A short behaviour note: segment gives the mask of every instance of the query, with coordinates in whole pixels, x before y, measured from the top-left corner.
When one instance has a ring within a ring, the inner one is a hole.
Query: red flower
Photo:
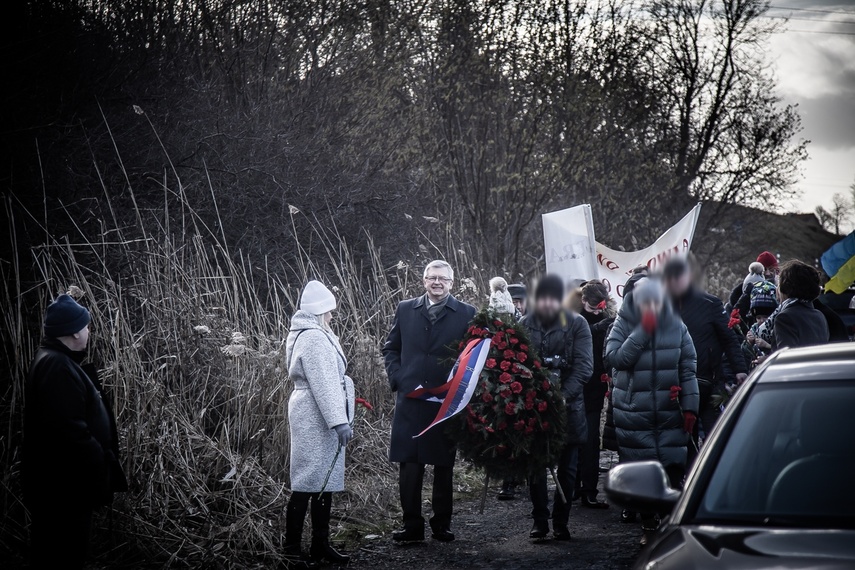
[[[493,427],[487,426],[485,429],[486,432],[489,433],[494,433],[495,431]]]
[[[605,398],[608,399],[611,397],[611,391],[607,391],[605,394]]]
[[[536,423],[536,419],[534,418],[530,418],[528,421],[528,425],[529,427],[533,427]]]
[[[544,401],[539,403],[537,407],[539,412],[544,412],[546,411],[548,407],[548,403]]]
[[[496,341],[501,341],[504,337],[504,333],[503,331],[500,331],[496,332],[493,338]]]
[[[738,319],[741,318],[740,311],[738,308],[734,308],[731,313],[730,316],[730,318],[734,318]]]
[[[507,426],[507,422],[503,421],[502,421],[497,425],[497,429],[501,431],[502,431],[506,430]]]
[[[493,324],[498,327],[498,326],[502,326],[503,322],[497,319],[493,321]]]
[[[526,400],[534,400],[536,396],[536,392],[533,390],[529,390],[526,394]]]
[[[485,362],[485,367],[489,369],[492,369],[496,367],[496,360],[492,358],[488,358]]]
[[[505,407],[505,414],[508,415],[515,415],[516,413],[516,404],[513,402],[509,402]]]
[[[600,378],[600,381],[606,383],[607,383],[611,380],[610,376],[606,373],[603,373]]]
[[[512,344],[517,344],[519,343],[519,339],[515,337],[511,337],[508,341]]]
[[[527,358],[527,354],[524,352],[518,352],[517,355],[518,360],[521,362],[525,362]]]
[[[512,379],[513,379],[512,375],[506,372],[503,372],[499,377],[499,379],[500,383],[505,384],[511,383]]]
[[[679,393],[680,393],[682,389],[679,385],[675,385],[670,387],[670,399],[673,401],[677,401],[679,397]]]
[[[482,401],[486,403],[490,403],[494,400],[493,395],[488,392],[484,392],[482,396]]]
[[[504,350],[503,355],[504,358],[508,360],[512,360],[516,357],[516,353],[512,350],[508,349],[509,350]]]
[[[513,382],[510,386],[511,390],[514,394],[518,394],[522,392],[523,388],[522,384],[518,382]]]
[[[509,389],[505,387],[499,392],[499,396],[506,399],[511,397],[511,393]]]
[[[548,431],[550,428],[550,423],[545,421],[546,422],[542,422],[541,427],[542,430],[544,431]]]
[[[514,429],[518,431],[522,431],[526,426],[525,422],[521,420],[520,420],[514,423]]]
[[[505,360],[501,362],[500,366],[501,370],[506,371],[507,371],[511,368],[512,364],[509,360]]]
[[[473,417],[476,415],[471,405],[467,405],[467,412],[469,416],[469,417]]]
[[[512,335],[516,334],[516,333],[515,329],[511,328],[507,328],[505,331],[508,335]]]
[[[528,400],[528,398],[525,402],[524,407],[526,410],[532,410],[534,407],[534,403],[532,400]]]
[[[539,370],[542,367],[540,361],[536,360],[534,362],[534,367]]]
[[[522,343],[519,347],[519,349],[523,351],[528,352],[529,349],[527,345],[523,344]]]
[[[373,412],[374,408],[371,403],[366,400],[363,398],[356,398],[355,401],[356,405],[360,405],[369,410]]]
[[[548,380],[544,380],[542,386],[543,391],[549,391],[551,387],[551,385]]]
[[[528,435],[534,432],[534,428],[531,426],[527,426],[524,431],[525,434]]]
[[[502,341],[498,341],[492,344],[498,349],[496,350],[504,350],[506,349],[508,345],[506,342]]]
[[[740,325],[742,321],[738,318],[731,318],[728,323],[728,328],[732,329]]]

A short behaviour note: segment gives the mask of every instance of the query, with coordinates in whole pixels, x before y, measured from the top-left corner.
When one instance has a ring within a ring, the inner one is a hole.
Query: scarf
[[[759,328],[759,337],[774,347],[776,346],[774,331],[774,323],[778,314],[786,308],[796,303],[800,303],[812,308],[813,306],[811,301],[807,300],[793,298],[789,298],[780,304],[763,324]]]
[[[428,309],[429,318],[431,323],[434,324],[436,323],[443,310],[445,309],[449,296],[447,296],[441,301],[436,303],[429,306]]]

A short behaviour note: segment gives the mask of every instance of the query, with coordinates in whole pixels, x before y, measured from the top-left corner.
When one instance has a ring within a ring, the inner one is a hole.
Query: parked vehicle
[[[612,468],[605,490],[611,500],[630,510],[670,513],[636,563],[636,568],[677,569],[723,568],[732,569],[855,569],[855,344],[846,344],[778,351],[759,367],[735,396],[703,448],[682,492],[670,488],[663,468],[656,462],[629,463]]]

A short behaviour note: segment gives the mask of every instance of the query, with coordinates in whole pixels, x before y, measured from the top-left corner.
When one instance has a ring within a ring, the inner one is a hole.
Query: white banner
[[[562,276],[567,283],[574,279],[588,280],[597,277],[598,271],[591,205],[582,205],[542,215],[545,250],[545,259],[547,272]]]
[[[698,204],[681,220],[667,231],[651,245],[643,250],[628,252],[617,251],[596,242],[594,237],[590,206],[585,205],[543,215],[546,261],[547,272],[561,275],[567,283],[594,278],[601,279],[619,305],[622,301],[624,286],[634,268],[645,264],[654,272],[659,271],[667,260],[674,255],[686,255],[690,250],[702,204]],[[567,247],[579,243],[590,243],[596,253],[593,269],[588,262],[589,256],[577,254],[579,247]]]

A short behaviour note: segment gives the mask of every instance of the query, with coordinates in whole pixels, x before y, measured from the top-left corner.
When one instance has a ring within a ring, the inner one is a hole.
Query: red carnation
[[[506,430],[507,426],[507,422],[503,421],[502,421],[497,425],[497,429],[501,431],[502,431]]]
[[[534,400],[536,396],[536,392],[533,390],[529,390],[526,394],[526,400]]]
[[[373,411],[374,409],[373,405],[365,399],[363,398],[357,398],[356,397],[355,402],[356,405],[360,405],[369,410]]]
[[[528,435],[534,432],[534,428],[531,426],[527,426],[524,431],[525,434]]]
[[[522,384],[519,382],[513,382],[510,387],[512,392],[515,394],[518,394],[522,392],[523,388]]]
[[[486,432],[489,433],[494,433],[495,431],[493,427],[487,426],[485,429]]]
[[[607,391],[605,394],[605,399],[609,399],[611,396],[611,391]]]
[[[504,350],[503,355],[504,358],[508,360],[512,360],[516,357],[516,353],[512,350],[508,349],[509,350]]]
[[[516,413],[516,404],[513,402],[509,402],[505,407],[505,414],[508,415],[515,415]]]
[[[503,388],[499,393],[498,395],[503,398],[508,399],[506,398],[510,398],[511,394],[510,390],[506,387],[503,387]]]
[[[484,392],[482,396],[482,398],[483,402],[488,403],[492,402],[494,399],[492,395],[488,392]]]
[[[505,333],[503,331],[499,330],[494,335],[494,339],[497,340],[501,340],[504,336]]]
[[[532,410],[534,407],[534,402],[531,400],[526,400],[524,406],[525,409],[528,410]]]
[[[511,382],[513,378],[511,374],[504,372],[499,377],[499,381],[503,384],[507,384]]]
[[[528,352],[529,349],[527,345],[523,344],[522,343],[519,347],[519,349],[523,351]]]
[[[519,339],[515,337],[511,337],[508,341],[512,344],[517,344],[519,343]]]
[[[542,422],[541,427],[542,430],[544,431],[548,431],[550,428],[550,423],[545,421],[546,422]]]
[[[505,331],[507,334],[512,335],[516,334],[516,333],[515,329],[511,328],[507,328]]]
[[[544,412],[546,411],[548,407],[548,403],[544,401],[538,404],[538,411],[540,412]]]
[[[524,352],[518,352],[517,355],[518,360],[521,362],[525,362],[527,358],[527,354]]]
[[[529,370],[524,368],[521,368],[519,373],[525,378],[531,378],[533,377],[533,373]]]
[[[525,422],[521,420],[520,420],[514,423],[514,429],[518,431],[522,431],[526,426]]]
[[[511,367],[511,362],[507,360],[505,360],[501,362],[500,366],[501,370],[506,371],[508,371]]]
[[[497,350],[505,350],[508,346],[506,342],[502,341],[497,341],[492,344],[496,347]]]
[[[503,322],[497,319],[493,321],[493,324],[498,327],[498,326],[502,326]]]
[[[682,389],[679,385],[675,385],[670,387],[670,398],[673,402],[677,400]]]
[[[542,386],[543,391],[549,391],[551,387],[551,385],[548,380],[544,380]]]
[[[537,359],[536,361],[535,359],[534,364],[535,369],[541,369],[541,364]]]
[[[606,373],[603,373],[600,378],[600,381],[606,383],[607,383],[611,380],[610,376]]]
[[[495,368],[496,366],[496,360],[492,358],[490,358],[485,361],[485,367],[489,369]]]

